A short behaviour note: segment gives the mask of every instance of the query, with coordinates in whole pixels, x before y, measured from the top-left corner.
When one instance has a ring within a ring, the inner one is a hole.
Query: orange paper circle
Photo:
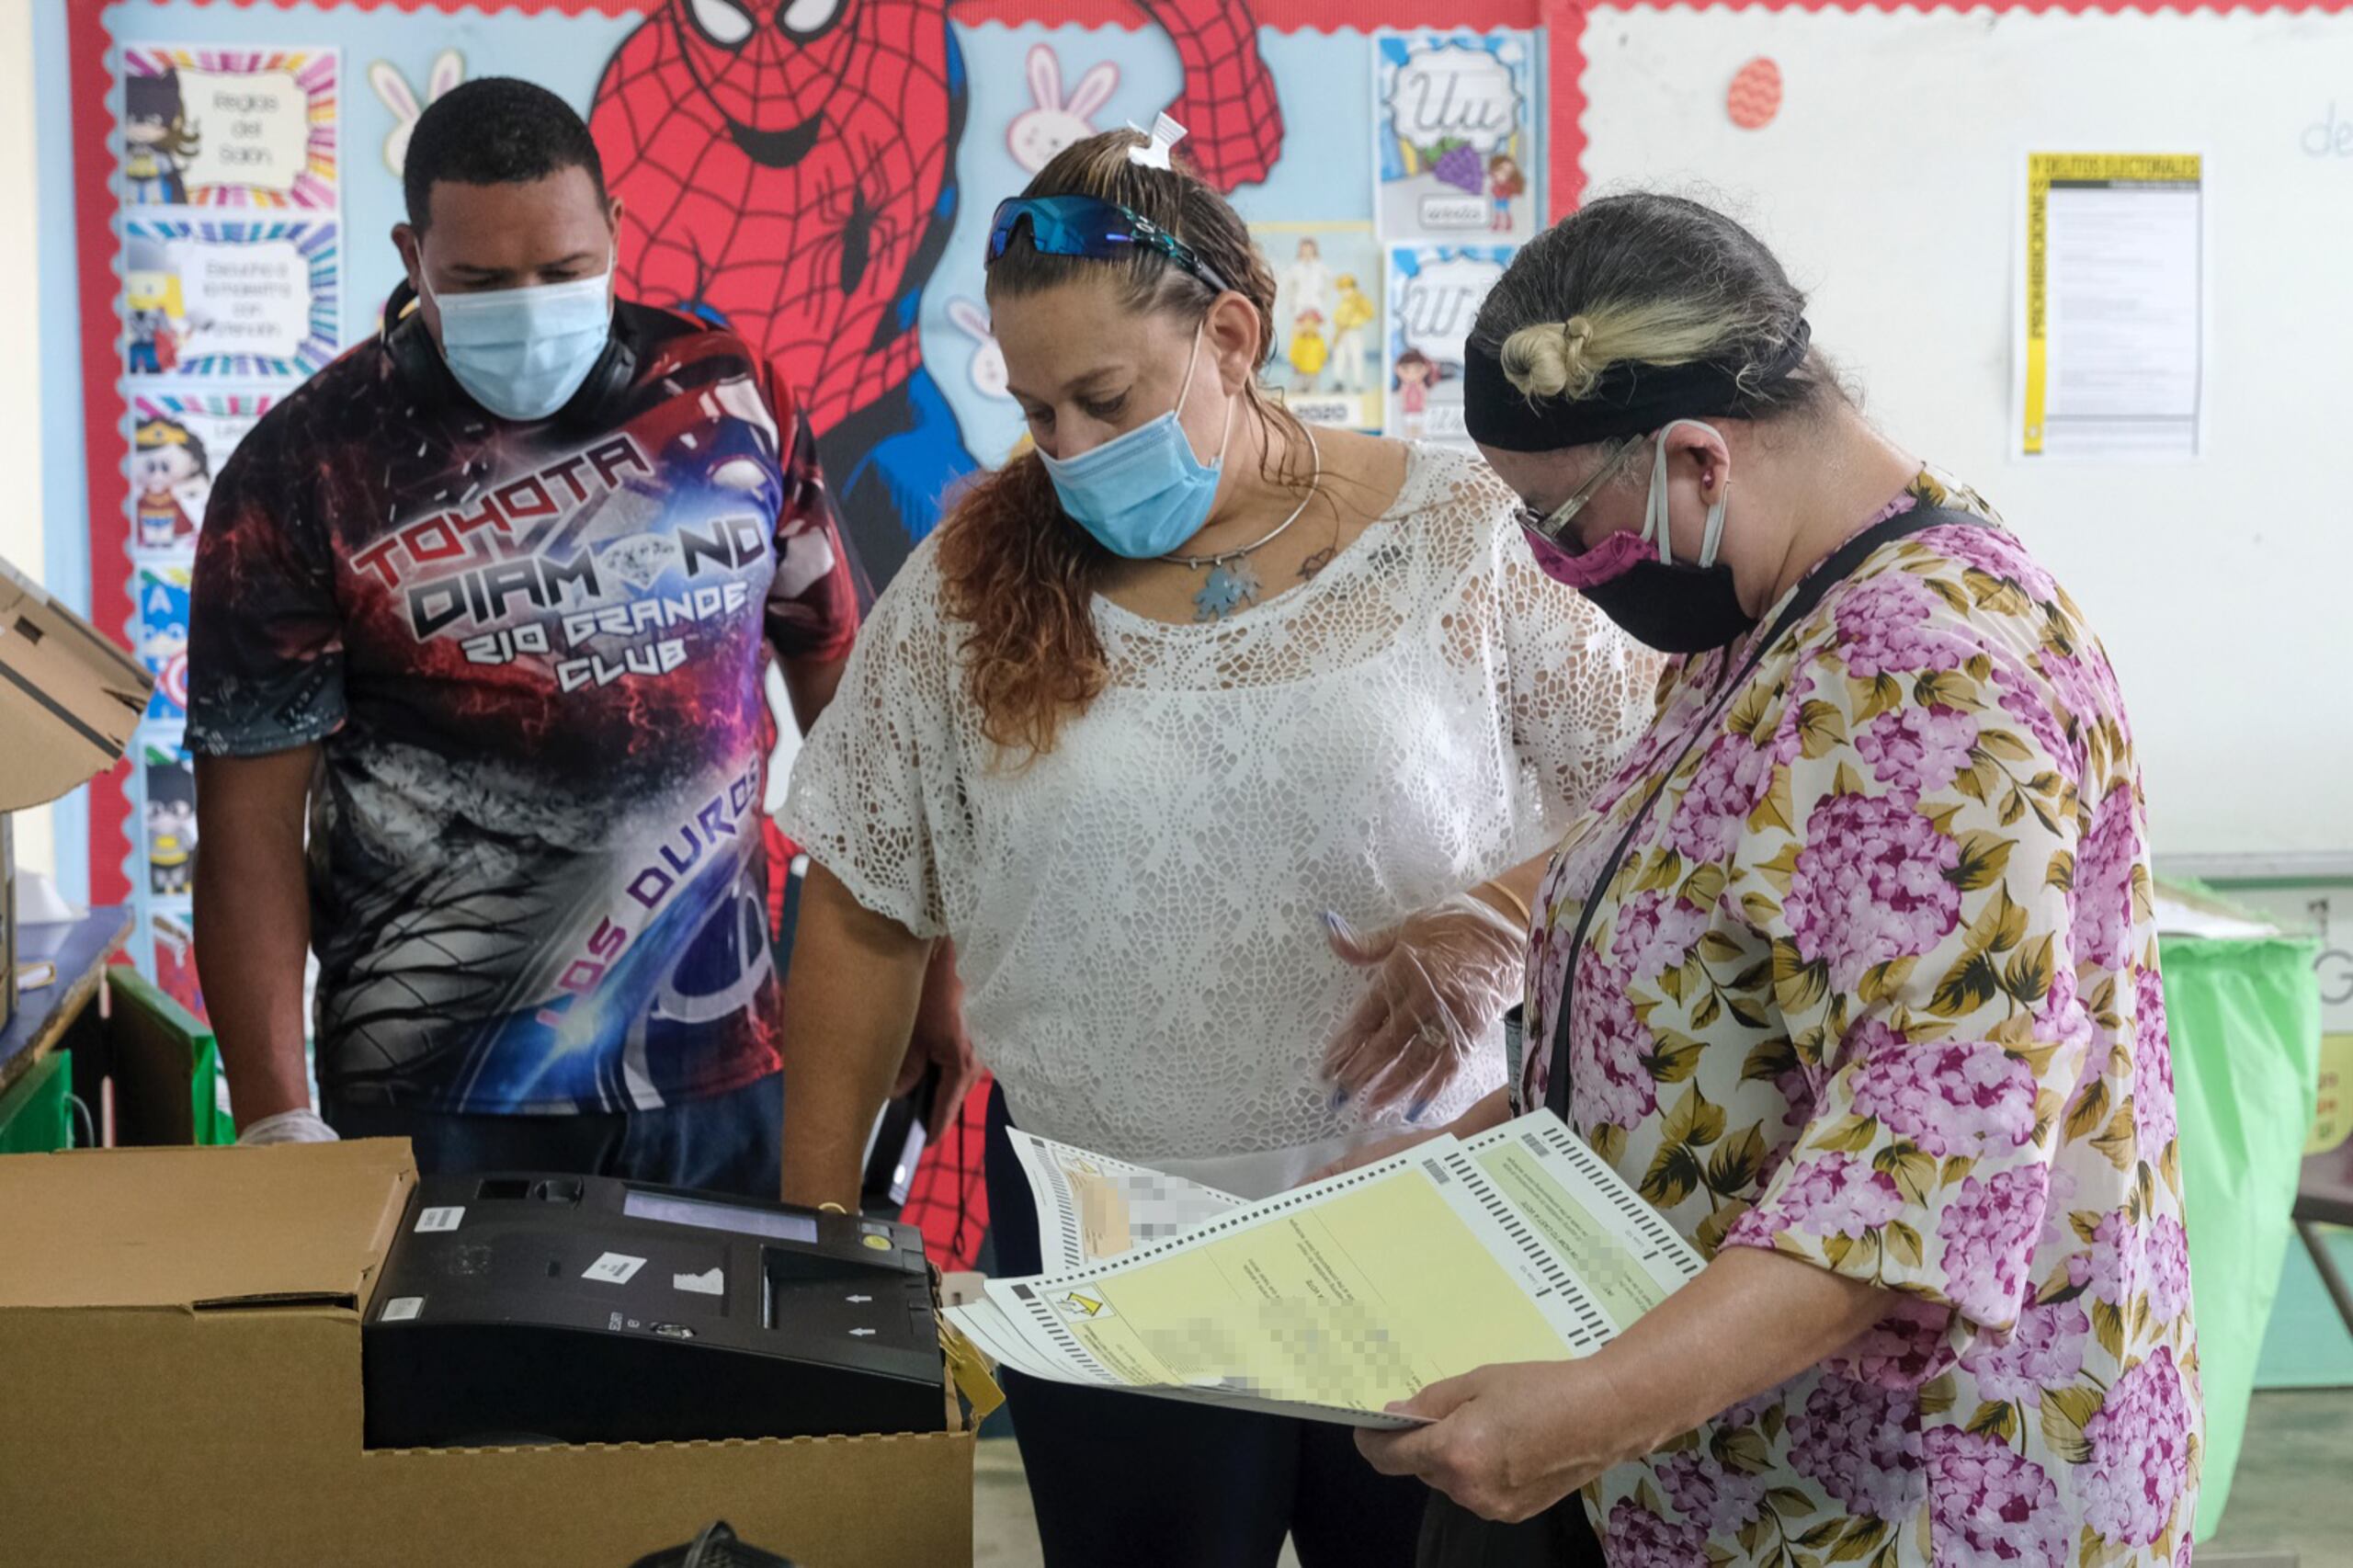
[[[1782,80],[1777,62],[1769,57],[1756,57],[1742,67],[1733,79],[1727,93],[1727,111],[1733,123],[1744,130],[1756,131],[1768,125],[1778,113],[1782,99]]]

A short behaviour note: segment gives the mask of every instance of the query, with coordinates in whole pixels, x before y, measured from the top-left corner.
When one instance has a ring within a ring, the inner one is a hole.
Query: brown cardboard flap
[[[0,1256],[28,1266],[0,1270],[0,1308],[185,1307],[354,1304],[364,1296],[404,1210],[415,1171],[405,1140],[239,1148],[112,1150],[0,1157]]]
[[[154,676],[83,620],[50,599],[43,590],[0,560],[0,812],[24,809],[56,799],[116,764],[147,706]]]

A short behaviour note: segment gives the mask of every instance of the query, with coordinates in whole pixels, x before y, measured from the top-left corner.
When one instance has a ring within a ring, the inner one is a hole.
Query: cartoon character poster
[[[1375,199],[1377,222],[1385,239],[1491,243],[1526,240],[1537,230],[1535,40],[1527,32],[1382,33],[1377,36],[1374,114],[1378,148]]]
[[[142,564],[135,574],[137,656],[158,678],[146,717],[149,722],[185,722],[186,711],[190,572],[185,565]]]
[[[135,551],[184,552],[193,549],[213,479],[239,443],[276,399],[269,393],[157,392],[132,398],[131,506]]]
[[[1464,444],[1461,388],[1467,339],[1481,304],[1511,259],[1510,247],[1399,247],[1391,253],[1387,432],[1406,438]]]
[[[186,899],[192,894],[197,836],[193,762],[179,735],[158,733],[142,741],[144,836],[150,895],[160,900]]]
[[[139,217],[123,221],[126,314],[126,371],[132,376],[250,380],[260,378],[301,379],[324,366],[340,347],[338,225],[330,221],[215,221]]]
[[[337,200],[338,57],[333,48],[221,50],[196,46],[146,45],[124,50],[120,192],[126,205],[334,210]]]
[[[1370,222],[1256,222],[1251,231],[1277,278],[1275,349],[1262,383],[1306,423],[1372,430],[1381,429],[1384,414],[1381,387],[1384,307],[1382,251]]]
[[[954,232],[962,198],[958,174],[972,95],[947,0],[805,0],[781,6],[740,0],[662,0],[608,61],[588,113],[613,193],[622,200],[621,290],[644,301],[705,309],[724,317],[801,392],[857,556],[873,583],[885,583],[936,520],[941,499],[977,465],[949,403],[923,361],[918,328],[925,292]],[[1241,0],[1156,0],[1146,14],[1165,32],[1185,74],[1168,111],[1190,129],[1186,149],[1196,169],[1222,190],[1266,178],[1275,164],[1285,125],[1254,21]],[[1026,165],[1075,136],[1113,85],[1100,74],[1046,70],[1029,56],[1029,118],[996,132]]]

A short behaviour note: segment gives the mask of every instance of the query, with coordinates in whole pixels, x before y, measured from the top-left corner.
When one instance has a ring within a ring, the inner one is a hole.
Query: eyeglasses
[[[1579,549],[1571,529],[1576,517],[1645,441],[1642,437],[1623,437],[1610,449],[1597,471],[1565,501],[1548,515],[1523,502],[1518,508],[1518,519],[1525,528],[1574,553]]]
[[[1217,292],[1226,292],[1231,286],[1188,246],[1149,220],[1120,204],[1082,194],[1033,199],[1012,198],[999,204],[993,218],[986,256],[991,265],[1002,256],[1019,230],[1027,226],[1030,245],[1040,254],[1105,260],[1125,259],[1140,245],[1152,249]]]

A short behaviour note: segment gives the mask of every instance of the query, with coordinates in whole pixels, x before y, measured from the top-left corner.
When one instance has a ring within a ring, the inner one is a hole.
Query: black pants
[[[1517,1525],[1503,1525],[1482,1519],[1441,1494],[1433,1494],[1422,1526],[1416,1568],[1605,1568],[1606,1560],[1579,1496],[1574,1494],[1542,1515]]]
[[[1350,1428],[1040,1381],[1009,1372],[1002,1374],[1049,1568],[1272,1568],[1288,1533],[1304,1568],[1408,1568],[1428,1492],[1416,1481],[1380,1476],[1357,1453]],[[1009,1124],[1001,1090],[990,1101],[986,1151],[986,1181],[998,1273],[1014,1278],[1040,1271],[1033,1202],[1005,1131]]]

